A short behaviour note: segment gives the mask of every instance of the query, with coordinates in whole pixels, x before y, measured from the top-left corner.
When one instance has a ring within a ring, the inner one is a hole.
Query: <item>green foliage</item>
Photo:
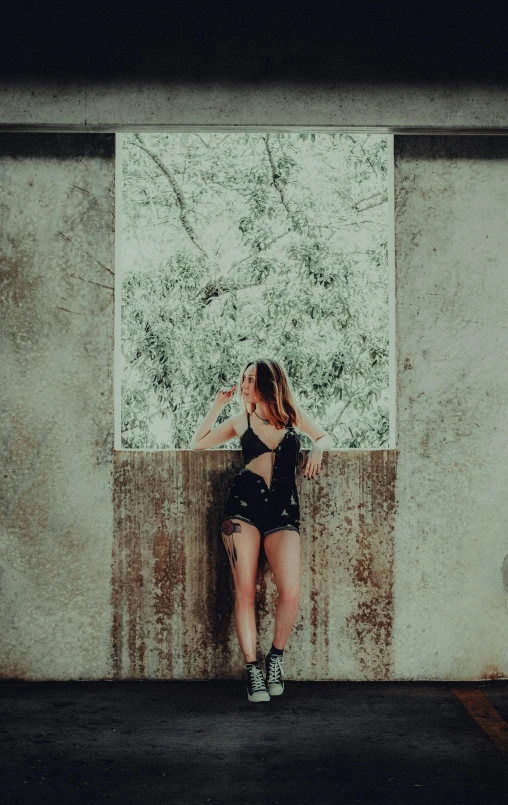
[[[388,446],[388,281],[386,169],[386,137],[320,134],[124,134],[122,152],[124,181],[122,251],[122,352],[124,359],[122,382],[122,446],[143,449],[188,448],[191,436],[206,414],[220,386],[237,381],[241,364],[259,355],[283,360],[299,402],[331,434],[338,449]],[[219,423],[238,410],[235,403],[222,410]],[[221,447],[239,448],[236,439]],[[302,447],[312,443],[304,436]]]

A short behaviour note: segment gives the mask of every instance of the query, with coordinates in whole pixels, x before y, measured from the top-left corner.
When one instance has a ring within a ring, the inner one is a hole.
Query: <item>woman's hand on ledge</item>
[[[308,455],[307,460],[303,473],[306,478],[311,479],[320,471],[324,449],[333,449],[333,441],[330,435],[326,434],[318,438],[313,446],[310,450]]]
[[[306,464],[303,473],[304,477],[310,479],[316,475],[319,471],[321,467],[322,458],[323,454],[323,450],[313,447],[309,452]]]

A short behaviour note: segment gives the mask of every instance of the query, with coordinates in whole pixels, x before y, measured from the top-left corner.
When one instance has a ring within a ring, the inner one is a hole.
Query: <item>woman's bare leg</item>
[[[266,535],[264,544],[266,555],[273,573],[279,596],[275,617],[275,624],[273,644],[278,649],[284,649],[297,617],[299,608],[301,567],[300,558],[300,536],[298,532],[287,530],[282,530]]]
[[[235,627],[241,650],[246,662],[256,661],[256,653],[257,635],[255,617],[255,602],[257,569],[260,544],[260,532],[254,525],[232,518],[222,522],[222,537],[229,557],[232,570],[235,590]]]

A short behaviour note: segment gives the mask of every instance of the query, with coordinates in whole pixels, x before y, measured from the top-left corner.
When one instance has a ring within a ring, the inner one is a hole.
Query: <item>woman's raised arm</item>
[[[221,390],[218,392],[215,400],[210,410],[203,421],[196,430],[191,440],[190,449],[196,450],[205,449],[218,446],[230,440],[236,436],[236,430],[234,426],[234,421],[235,417],[231,417],[216,428],[213,427],[216,420],[223,407],[230,402],[234,394],[236,386],[233,386],[233,388],[225,392]]]
[[[208,431],[201,439],[197,440],[193,439],[190,446],[194,450],[203,450],[218,446],[234,438],[237,434],[234,425],[235,416],[230,418],[218,426]]]

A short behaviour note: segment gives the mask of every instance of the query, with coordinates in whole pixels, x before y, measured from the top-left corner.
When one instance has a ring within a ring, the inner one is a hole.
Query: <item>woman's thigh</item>
[[[232,516],[222,521],[221,531],[223,540],[229,558],[234,580],[235,592],[254,595],[256,587],[257,569],[261,538],[260,532],[257,527]]]
[[[264,549],[274,577],[275,583],[279,593],[288,592],[296,593],[300,589],[301,569],[301,546],[300,535],[297,531],[289,530],[280,530],[266,535],[264,542]]]

